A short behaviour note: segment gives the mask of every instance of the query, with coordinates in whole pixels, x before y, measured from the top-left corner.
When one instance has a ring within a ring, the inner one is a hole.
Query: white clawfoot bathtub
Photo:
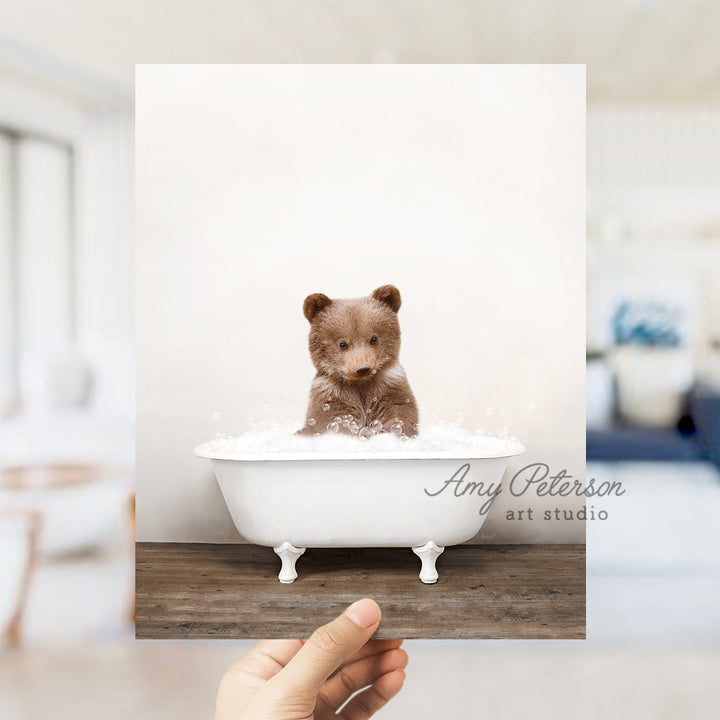
[[[510,457],[524,452],[523,445],[498,441],[498,447],[466,454],[458,453],[402,453],[321,455],[317,453],[285,453],[234,456],[200,446],[194,451],[197,456],[210,459],[221,490],[237,530],[249,542],[273,548],[282,560],[279,582],[290,583],[297,579],[296,560],[309,548],[372,547],[409,547],[421,558],[420,581],[433,584],[439,579],[434,563],[445,547],[461,543],[475,536],[483,524]]]

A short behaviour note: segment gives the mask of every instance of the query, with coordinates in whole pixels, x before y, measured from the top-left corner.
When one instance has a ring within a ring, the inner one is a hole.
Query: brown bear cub
[[[397,287],[386,285],[373,291],[370,296],[356,299],[331,299],[323,294],[312,294],[305,299],[303,307],[304,315],[310,323],[309,346],[310,354],[317,373],[312,383],[306,421],[299,434],[332,433],[343,432],[367,438],[378,432],[392,432],[399,435],[416,436],[418,429],[418,410],[404,370],[399,363],[400,331],[397,313],[402,302]]]

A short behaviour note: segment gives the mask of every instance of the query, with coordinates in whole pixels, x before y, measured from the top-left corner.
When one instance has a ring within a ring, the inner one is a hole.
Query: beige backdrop
[[[333,297],[362,295],[384,283],[395,283],[403,294],[401,358],[426,420],[464,418],[464,426],[518,435],[529,451],[514,467],[538,460],[582,478],[585,464],[584,358],[585,346],[585,66],[463,66],[459,65],[211,66],[139,66],[137,72],[137,229],[136,270],[138,539],[146,541],[240,541],[207,463],[192,456],[193,447],[218,432],[242,432],[247,419],[302,418],[313,369],[307,351],[307,325],[300,308],[308,292],[323,292]],[[494,506],[478,540],[490,542],[583,541],[584,523],[538,520],[542,508],[580,508],[582,500],[513,499],[506,493]],[[504,513],[533,505],[536,520],[507,521]]]

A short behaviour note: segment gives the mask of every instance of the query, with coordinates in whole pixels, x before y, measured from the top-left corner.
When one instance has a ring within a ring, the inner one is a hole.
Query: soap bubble
[[[393,417],[392,423],[402,425],[402,421],[400,418],[396,417],[394,419]]]
[[[393,423],[390,428],[390,432],[394,434],[395,435],[400,436],[403,434],[403,430],[402,423],[398,422],[397,423]]]
[[[360,428],[359,424],[355,421],[354,420],[348,423],[348,428],[351,432],[356,433],[358,432]]]
[[[216,421],[218,421],[222,419],[222,414],[218,411],[214,411],[212,414],[212,419]]]
[[[511,438],[497,438],[498,433],[503,434],[510,423],[504,423],[502,427],[493,427],[493,438],[482,432],[475,433],[461,428],[455,423],[438,423],[423,421],[419,435],[415,436],[410,422],[405,423],[405,431],[401,431],[400,422],[391,430],[387,421],[381,428],[381,421],[367,427],[360,427],[355,434],[345,430],[339,422],[326,424],[317,417],[315,427],[308,427],[307,417],[303,423],[306,429],[303,435],[295,434],[301,423],[288,421],[277,421],[264,427],[257,421],[251,429],[244,429],[238,437],[219,434],[203,446],[209,452],[234,457],[267,453],[307,453],[309,457],[314,453],[358,453],[381,457],[387,453],[410,453],[457,452],[464,456],[481,458],[501,452],[516,452],[518,440]],[[368,429],[373,432],[376,427],[379,431],[369,443]]]
[[[419,430],[419,423],[414,423],[412,426],[413,430],[416,432],[420,431]]]
[[[316,420],[316,419],[312,417],[310,418],[309,418],[307,422],[310,427],[311,427],[315,426],[317,421]]]
[[[333,418],[333,421],[339,424],[342,424],[343,420],[344,419],[340,416],[337,416]]]
[[[374,436],[374,434],[372,430],[368,427],[364,427],[359,430],[358,436],[362,439],[366,440]]]
[[[328,413],[331,408],[330,404],[329,403],[325,403],[322,407],[323,411]]]
[[[377,420],[373,420],[370,424],[370,428],[372,432],[376,434],[382,431],[383,427],[383,425],[381,421]]]
[[[372,398],[371,402],[374,404],[378,402],[378,398],[376,396]]]
[[[410,398],[406,398],[405,401],[406,404],[409,404],[411,402]]]

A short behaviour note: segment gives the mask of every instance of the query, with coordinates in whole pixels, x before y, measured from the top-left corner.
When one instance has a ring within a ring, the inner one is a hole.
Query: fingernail
[[[352,604],[345,610],[345,614],[356,624],[365,629],[377,623],[380,617],[379,607],[374,601],[369,598],[364,598]]]

